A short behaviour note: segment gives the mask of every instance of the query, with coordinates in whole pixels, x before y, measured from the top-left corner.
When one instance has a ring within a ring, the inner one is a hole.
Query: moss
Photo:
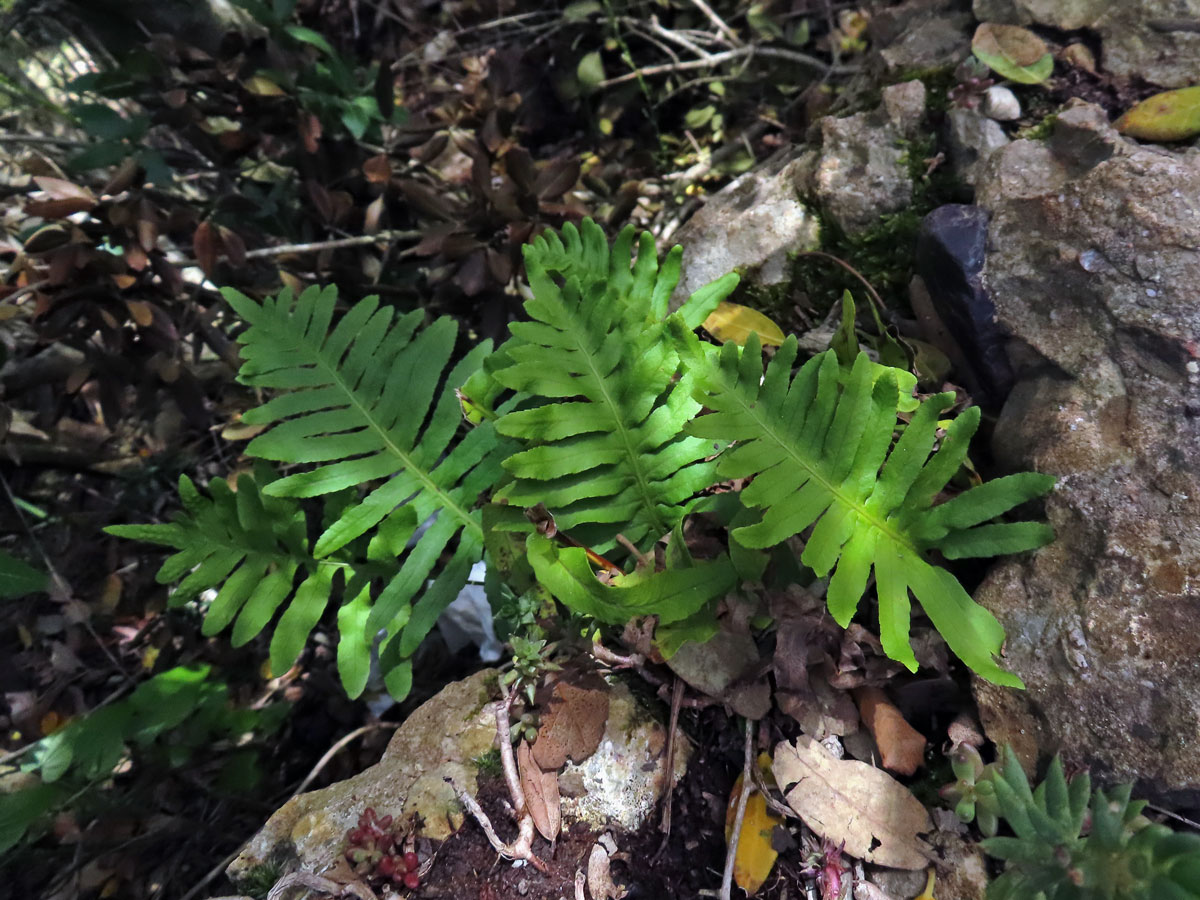
[[[272,861],[251,868],[237,883],[237,887],[244,895],[252,897],[258,900],[265,898],[283,874],[283,864]]]
[[[499,777],[503,770],[499,748],[494,747],[477,757],[471,760],[480,777]]]
[[[1044,141],[1048,139],[1053,130],[1058,118],[1057,114],[1052,113],[1043,117],[1040,121],[1033,125],[1020,129],[1016,134],[1017,139],[1034,140]]]

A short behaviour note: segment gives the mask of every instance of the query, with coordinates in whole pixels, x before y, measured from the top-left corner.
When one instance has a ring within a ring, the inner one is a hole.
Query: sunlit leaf
[[[730,342],[743,347],[751,334],[757,334],[761,345],[779,346],[784,342],[784,332],[777,324],[764,314],[747,306],[726,301],[722,301],[718,306],[703,322],[704,329],[723,343]]]
[[[1139,139],[1153,141],[1167,141],[1184,140],[1200,133],[1200,85],[1154,94],[1135,106],[1119,118],[1116,123],[1117,129],[1123,133]]]
[[[1043,41],[1029,30],[1018,26],[992,23],[983,23],[978,27],[972,41],[972,51],[977,58],[1002,77],[1023,84],[1037,84],[1046,80],[1052,72],[1054,60]]]

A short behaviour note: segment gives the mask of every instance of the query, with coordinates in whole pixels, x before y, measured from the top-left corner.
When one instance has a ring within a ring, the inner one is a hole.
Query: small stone
[[[948,111],[950,156],[955,169],[968,184],[974,185],[980,178],[983,167],[994,152],[1010,142],[999,123],[976,110],[960,108]]]
[[[983,114],[994,120],[1001,121],[1012,121],[1020,118],[1022,112],[1019,100],[1011,90],[1003,86],[995,85],[988,88],[985,92],[980,105],[980,109]]]

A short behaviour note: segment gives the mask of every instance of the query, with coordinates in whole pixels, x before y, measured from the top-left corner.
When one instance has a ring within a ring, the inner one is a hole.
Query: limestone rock
[[[322,789],[295,796],[275,813],[226,871],[235,883],[258,866],[294,857],[302,871],[320,872],[334,861],[341,850],[347,830],[353,827],[364,807],[373,807],[380,816],[391,815],[401,819],[416,812],[423,820],[422,834],[433,839],[445,839],[461,824],[462,814],[452,790],[442,779],[447,775],[470,793],[476,790],[476,767],[471,761],[489,752],[496,738],[495,718],[487,683],[496,676],[495,670],[486,669],[451,685],[413,712],[390,741],[381,761],[354,777]]]
[[[974,0],[974,13],[979,20],[1022,25],[1039,25],[1066,31],[1089,29],[1101,37],[1103,67],[1119,77],[1139,76],[1164,87],[1184,87],[1200,81],[1200,33],[1170,25],[1200,18],[1200,0],[1049,0]]]
[[[797,180],[800,163],[793,160],[775,172],[768,168],[745,173],[716,194],[674,235],[670,243],[683,245],[687,263],[672,299],[672,308],[676,308],[694,291],[731,271],[737,271],[763,285],[779,284],[790,277],[789,253],[817,247],[820,226],[799,195]]]
[[[995,454],[1004,467],[1051,472],[1061,479],[1045,506],[1058,539],[1045,549],[997,566],[976,596],[1008,629],[1006,664],[1024,679],[1029,689],[1021,694],[977,682],[976,693],[990,738],[1014,743],[1025,758],[1062,749],[1070,761],[1091,764],[1104,780],[1137,779],[1142,793],[1194,800],[1200,791],[1200,630],[1193,627],[1200,605],[1200,314],[1195,292],[1200,276],[1200,155],[1139,146],[1119,138],[1095,108],[1075,106],[1050,142],[1017,141],[994,153],[977,187],[977,201],[992,214],[983,283],[996,306],[998,324],[1015,338],[1011,353],[1018,381],[995,430]]]
[[[955,65],[968,55],[973,23],[972,17],[957,0],[908,0],[903,3],[880,9],[872,17],[867,29],[873,46],[878,49],[878,59],[885,74],[922,69],[940,68]]]
[[[949,148],[951,160],[955,169],[967,184],[976,185],[982,167],[996,150],[1008,144],[1009,140],[1000,124],[992,118],[977,110],[962,108],[952,108],[947,114]]]
[[[876,223],[880,215],[900,211],[911,203],[913,184],[908,168],[906,143],[919,130],[924,113],[925,89],[922,82],[916,80],[885,87],[880,107],[873,111],[840,118],[830,116],[820,120],[821,148],[805,160],[811,167],[808,177],[808,190],[820,203],[826,213],[848,234],[859,233]]]
[[[666,729],[642,707],[626,686],[618,682],[612,685],[606,729],[596,753],[580,764],[568,763],[560,775],[563,816],[568,821],[582,821],[598,829],[615,824],[635,832],[656,809],[666,787]],[[674,748],[674,769],[677,782],[685,774],[691,747],[681,735]]]

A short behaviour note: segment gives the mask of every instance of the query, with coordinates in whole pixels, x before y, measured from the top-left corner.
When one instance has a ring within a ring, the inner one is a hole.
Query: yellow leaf
[[[744,346],[751,333],[757,333],[761,344],[766,345],[778,346],[783,343],[784,335],[780,327],[764,314],[743,305],[722,301],[703,323],[704,329],[723,343],[733,342],[740,346]]]
[[[1152,141],[1172,141],[1186,139],[1200,133],[1200,85],[1155,94],[1135,106],[1117,120],[1116,126],[1119,131],[1136,138]]]
[[[753,896],[762,886],[770,875],[778,854],[772,846],[771,838],[774,828],[784,824],[783,819],[769,809],[762,794],[756,791],[748,798],[734,864],[734,880],[748,895]],[[727,811],[725,834],[727,842],[731,840],[736,811],[741,792],[743,780],[739,775],[731,794]]]
[[[924,891],[917,897],[913,900],[935,900],[933,892],[936,878],[934,869],[929,869],[927,876],[927,882]]]
[[[159,647],[150,646],[142,653],[141,664],[144,670],[149,671],[153,670],[161,651]]]
[[[286,93],[281,87],[271,80],[261,75],[257,75],[248,79],[245,83],[245,87],[249,92],[258,96],[282,96]]]

